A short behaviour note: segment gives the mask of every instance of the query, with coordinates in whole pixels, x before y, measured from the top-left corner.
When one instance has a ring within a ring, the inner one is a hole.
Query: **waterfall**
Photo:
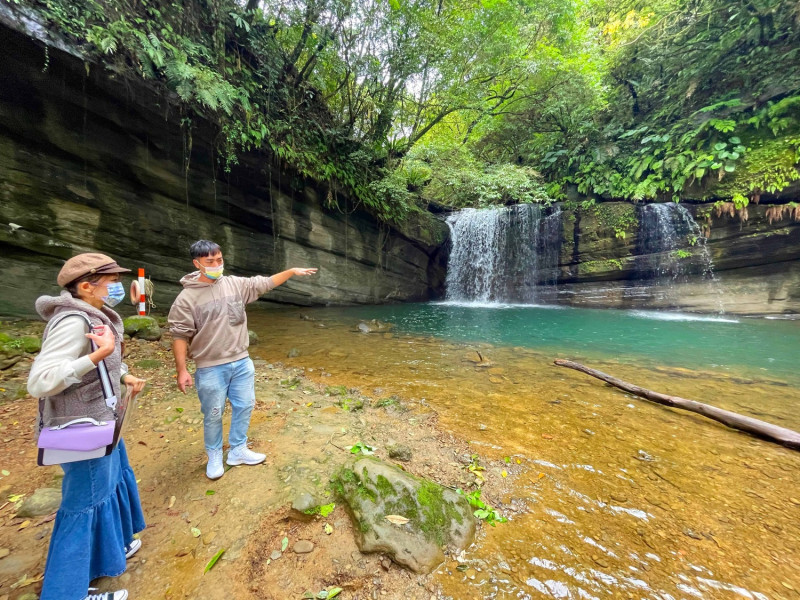
[[[700,275],[701,279],[710,283],[719,297],[719,288],[711,255],[706,243],[707,239],[690,212],[685,206],[677,203],[647,204],[641,210],[636,265],[639,278],[647,285],[655,284],[664,287],[667,293],[674,288],[675,284],[690,282],[690,276]],[[721,298],[718,298],[719,311],[723,312]]]
[[[446,278],[446,298],[451,302],[534,303],[555,299],[555,286],[558,276],[558,263],[561,235],[561,210],[556,206],[550,215],[545,215],[541,205],[525,204],[506,208],[484,209],[465,209],[452,214],[446,219],[451,232],[452,247]]]

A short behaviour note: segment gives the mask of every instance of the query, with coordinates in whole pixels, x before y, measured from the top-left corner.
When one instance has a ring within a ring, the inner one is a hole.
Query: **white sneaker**
[[[247,448],[245,443],[230,450],[226,459],[227,464],[233,466],[245,464],[248,465],[256,465],[265,461],[267,455],[254,452]]]
[[[129,545],[125,547],[125,553],[126,559],[129,559],[141,548],[142,544],[141,539],[135,538]]]
[[[207,450],[208,458],[208,462],[206,472],[207,478],[214,480],[218,479],[224,475],[224,468],[222,460],[223,456],[223,452],[222,448],[214,450]]]
[[[128,591],[123,589],[114,592],[110,592],[95,594],[90,594],[85,597],[84,600],[127,600],[128,596]],[[97,589],[95,588],[89,588],[90,592]]]

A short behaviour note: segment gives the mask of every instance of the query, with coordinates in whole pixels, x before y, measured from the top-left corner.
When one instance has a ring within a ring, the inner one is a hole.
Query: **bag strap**
[[[113,390],[107,368],[103,359],[96,366],[101,385],[106,406],[115,412],[116,419],[116,409],[118,400]],[[49,328],[51,330],[62,320],[71,316],[77,316],[83,318],[86,322],[91,333],[93,325],[88,316],[83,313],[77,312],[73,312],[58,318]],[[93,351],[98,348],[94,341],[90,339],[91,347]]]
[[[96,426],[102,426],[108,424],[104,421],[98,421],[95,419],[88,417],[84,417],[75,419],[61,425],[53,426],[48,429],[55,431],[63,429],[68,427],[72,425],[86,423]]]

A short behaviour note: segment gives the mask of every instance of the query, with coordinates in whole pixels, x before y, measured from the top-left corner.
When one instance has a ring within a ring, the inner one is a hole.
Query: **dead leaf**
[[[18,529],[18,531],[23,529],[29,526],[31,522],[30,520],[25,520],[25,521],[21,523]]]
[[[10,586],[12,590],[13,589],[24,587],[40,582],[43,578],[43,574],[33,578],[29,579],[25,573],[20,580]]]
[[[385,519],[396,525],[402,525],[408,523],[409,519],[405,517],[398,515],[385,515]]]
[[[554,439],[554,436],[549,434],[542,434],[541,437],[548,440]]]
[[[46,523],[54,520],[56,516],[55,512],[51,514],[44,517],[37,522],[36,522],[34,526],[38,527],[39,526]]]
[[[171,496],[168,507],[169,508],[171,509],[174,505],[176,501],[176,497],[175,496]]]

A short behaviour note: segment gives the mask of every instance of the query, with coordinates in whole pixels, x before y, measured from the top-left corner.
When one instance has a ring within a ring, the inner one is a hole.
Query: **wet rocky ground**
[[[201,415],[195,391],[178,392],[167,335],[160,341],[129,340],[125,358],[133,373],[148,380],[148,386],[136,404],[125,439],[137,479],[148,526],[140,535],[143,545],[121,577],[97,581],[100,590],[129,589],[131,599],[224,598],[282,599],[326,596],[340,587],[339,597],[350,599],[386,598],[429,599],[444,597],[433,578],[401,568],[382,554],[362,554],[356,546],[350,518],[330,489],[330,476],[352,455],[348,448],[360,442],[376,448],[376,455],[413,473],[445,485],[470,489],[476,478],[468,444],[438,428],[437,415],[421,403],[381,395],[381,389],[357,390],[311,382],[304,370],[256,359],[257,404],[250,427],[250,446],[268,455],[265,465],[229,467],[217,482],[206,479]],[[58,497],[60,467],[37,467],[33,431],[37,401],[25,393],[25,381],[33,355],[27,354],[0,374],[0,594],[0,600],[34,600],[39,590]],[[302,521],[291,518],[290,505],[303,494],[311,495],[314,505],[336,505],[329,514]],[[490,502],[501,493],[500,464],[481,473],[484,500]],[[19,322],[3,325],[19,333],[39,335],[40,323]],[[48,496],[32,517],[17,512],[34,496]],[[446,562],[454,569],[461,563],[451,555]],[[222,551],[218,561],[206,572],[209,562]]]

